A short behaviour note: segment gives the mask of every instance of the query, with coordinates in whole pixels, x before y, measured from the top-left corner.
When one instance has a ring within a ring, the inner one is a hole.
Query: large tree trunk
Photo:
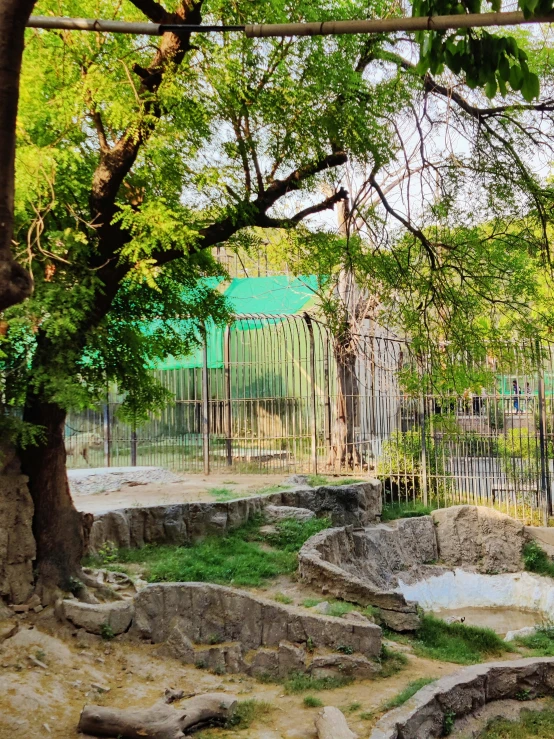
[[[63,435],[66,412],[54,403],[43,402],[39,397],[33,396],[28,401],[24,415],[25,421],[44,427],[44,440],[37,446],[31,446],[22,453],[23,472],[29,477],[29,487],[35,508],[33,523],[33,531],[37,546],[37,590],[44,604],[52,602],[60,588],[66,590],[78,590],[81,573],[81,560],[84,554],[86,517],[75,509],[70,493],[66,470],[66,454]]]
[[[32,292],[32,279],[29,273],[13,259],[12,247],[14,220],[15,150],[16,138],[16,121],[19,92],[19,84],[24,44],[24,33],[26,24],[36,0],[1,0],[0,5],[0,311],[25,299]]]

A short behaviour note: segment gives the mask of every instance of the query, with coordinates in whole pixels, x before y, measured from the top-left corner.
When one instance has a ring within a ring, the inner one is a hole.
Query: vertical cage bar
[[[209,422],[209,394],[208,359],[208,337],[206,329],[204,332],[203,353],[202,378],[202,436],[203,458],[203,467],[205,476],[210,474],[209,440],[210,425]]]
[[[540,455],[541,477],[541,489],[545,514],[544,526],[548,524],[548,517],[552,516],[552,504],[547,454],[546,443],[546,414],[545,391],[544,371],[542,363],[542,358],[540,342],[537,340],[538,385],[539,417],[539,441]]]
[[[225,422],[226,444],[226,458],[228,466],[232,466],[232,417],[231,394],[231,380],[230,357],[230,326],[226,325],[223,338],[224,344],[224,386],[225,408]]]

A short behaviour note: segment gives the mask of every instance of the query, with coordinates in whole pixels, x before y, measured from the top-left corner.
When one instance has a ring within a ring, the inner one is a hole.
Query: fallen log
[[[124,739],[181,739],[192,731],[212,723],[223,723],[232,717],[237,703],[236,698],[223,693],[212,693],[192,697],[177,709],[170,706],[163,700],[158,702],[148,709],[139,710],[117,709],[94,705],[84,707],[79,720],[78,730],[83,733],[99,737],[120,737]]]
[[[344,715],[338,708],[330,706],[325,706],[318,714],[315,720],[315,725],[318,737],[318,739],[357,739],[357,735],[352,732],[349,728]]]

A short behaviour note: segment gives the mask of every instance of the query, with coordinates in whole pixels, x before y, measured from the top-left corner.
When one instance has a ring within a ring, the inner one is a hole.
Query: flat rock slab
[[[267,519],[272,522],[285,520],[286,519],[293,519],[299,521],[306,521],[315,518],[315,513],[309,509],[291,506],[283,506],[269,505],[265,507],[264,512]]]
[[[94,634],[101,635],[108,627],[115,636],[129,630],[134,614],[134,605],[132,601],[117,601],[108,603],[92,604],[85,603],[75,600],[65,599],[61,605],[62,615],[76,626]]]

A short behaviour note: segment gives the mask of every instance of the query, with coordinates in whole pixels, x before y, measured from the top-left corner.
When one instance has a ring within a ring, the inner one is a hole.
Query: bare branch
[[[163,7],[163,6],[153,0],[131,0],[132,4],[140,10],[154,23],[162,23],[167,22],[169,14]]]

